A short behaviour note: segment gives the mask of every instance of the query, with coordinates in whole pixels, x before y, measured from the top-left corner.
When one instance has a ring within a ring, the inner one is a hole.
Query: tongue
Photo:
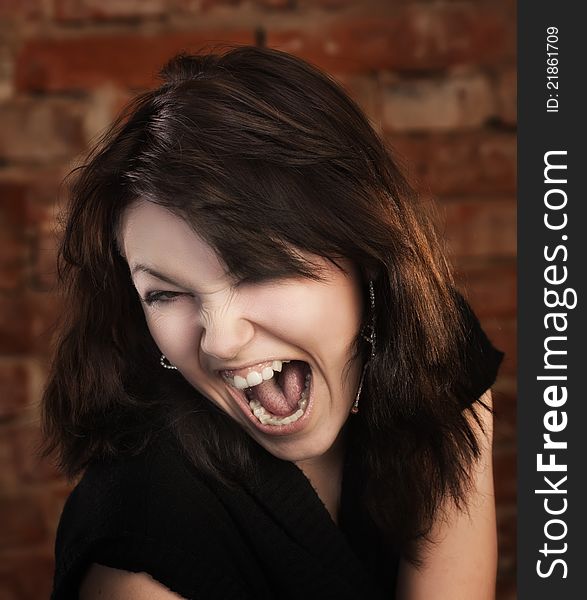
[[[293,413],[297,406],[304,388],[306,371],[305,363],[298,361],[292,361],[288,363],[283,363],[282,372],[280,376],[280,383],[277,383],[276,376],[250,389],[249,396],[251,399],[255,399],[261,403],[265,410],[277,416],[287,416]]]

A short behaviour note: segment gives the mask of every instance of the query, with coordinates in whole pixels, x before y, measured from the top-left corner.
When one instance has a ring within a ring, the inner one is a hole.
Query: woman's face
[[[248,284],[237,283],[208,244],[194,232],[186,222],[166,209],[151,202],[136,202],[125,211],[120,230],[121,249],[128,263],[135,286],[141,298],[149,329],[160,350],[193,386],[235,420],[259,443],[275,456],[292,462],[320,457],[332,446],[347,419],[358,385],[361,366],[359,360],[353,360],[347,378],[343,376],[360,325],[363,306],[358,276],[350,262],[338,261],[348,272],[342,271],[324,258],[306,255],[322,267],[323,281],[294,277]]]

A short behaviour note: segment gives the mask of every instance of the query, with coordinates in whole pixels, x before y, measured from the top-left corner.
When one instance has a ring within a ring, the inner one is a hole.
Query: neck
[[[343,431],[342,430],[334,443],[327,452],[322,455],[305,460],[299,461],[295,463],[309,480],[328,511],[334,523],[338,524],[338,514],[340,502],[344,457],[344,448],[345,448]]]

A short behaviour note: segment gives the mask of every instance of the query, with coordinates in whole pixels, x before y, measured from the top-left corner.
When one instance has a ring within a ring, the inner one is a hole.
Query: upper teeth
[[[244,389],[258,385],[264,381],[271,379],[274,375],[274,372],[281,372],[283,363],[291,362],[288,360],[276,360],[271,363],[271,366],[266,366],[260,371],[251,370],[245,377],[238,375],[232,377],[226,374],[222,375],[229,384],[238,389]]]

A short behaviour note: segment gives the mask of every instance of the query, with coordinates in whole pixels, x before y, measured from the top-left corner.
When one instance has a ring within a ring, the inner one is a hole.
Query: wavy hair
[[[311,278],[318,275],[290,249],[297,248],[334,260],[342,256],[355,262],[363,276],[365,302],[368,307],[367,279],[375,280],[377,353],[365,379],[360,413],[352,417],[366,481],[364,504],[382,531],[400,548],[428,532],[445,497],[463,507],[471,466],[480,449],[466,412],[479,422],[469,375],[475,359],[467,345],[467,325],[463,303],[455,289],[441,245],[425,209],[398,168],[389,149],[354,102],[331,77],[298,58],[276,50],[246,46],[176,56],[161,70],[162,85],[135,98],[100,140],[83,165],[75,170],[58,257],[58,274],[64,309],[42,404],[47,453],[57,453],[61,467],[72,477],[94,459],[141,451],[159,432],[172,430],[190,459],[202,472],[230,483],[254,470],[247,434],[179,375],[159,367],[160,354],[148,330],[141,306],[116,240],[122,211],[138,198],[158,203],[184,218],[209,243],[236,277],[252,281],[297,273]],[[369,355],[365,343],[358,334],[354,352]]]

